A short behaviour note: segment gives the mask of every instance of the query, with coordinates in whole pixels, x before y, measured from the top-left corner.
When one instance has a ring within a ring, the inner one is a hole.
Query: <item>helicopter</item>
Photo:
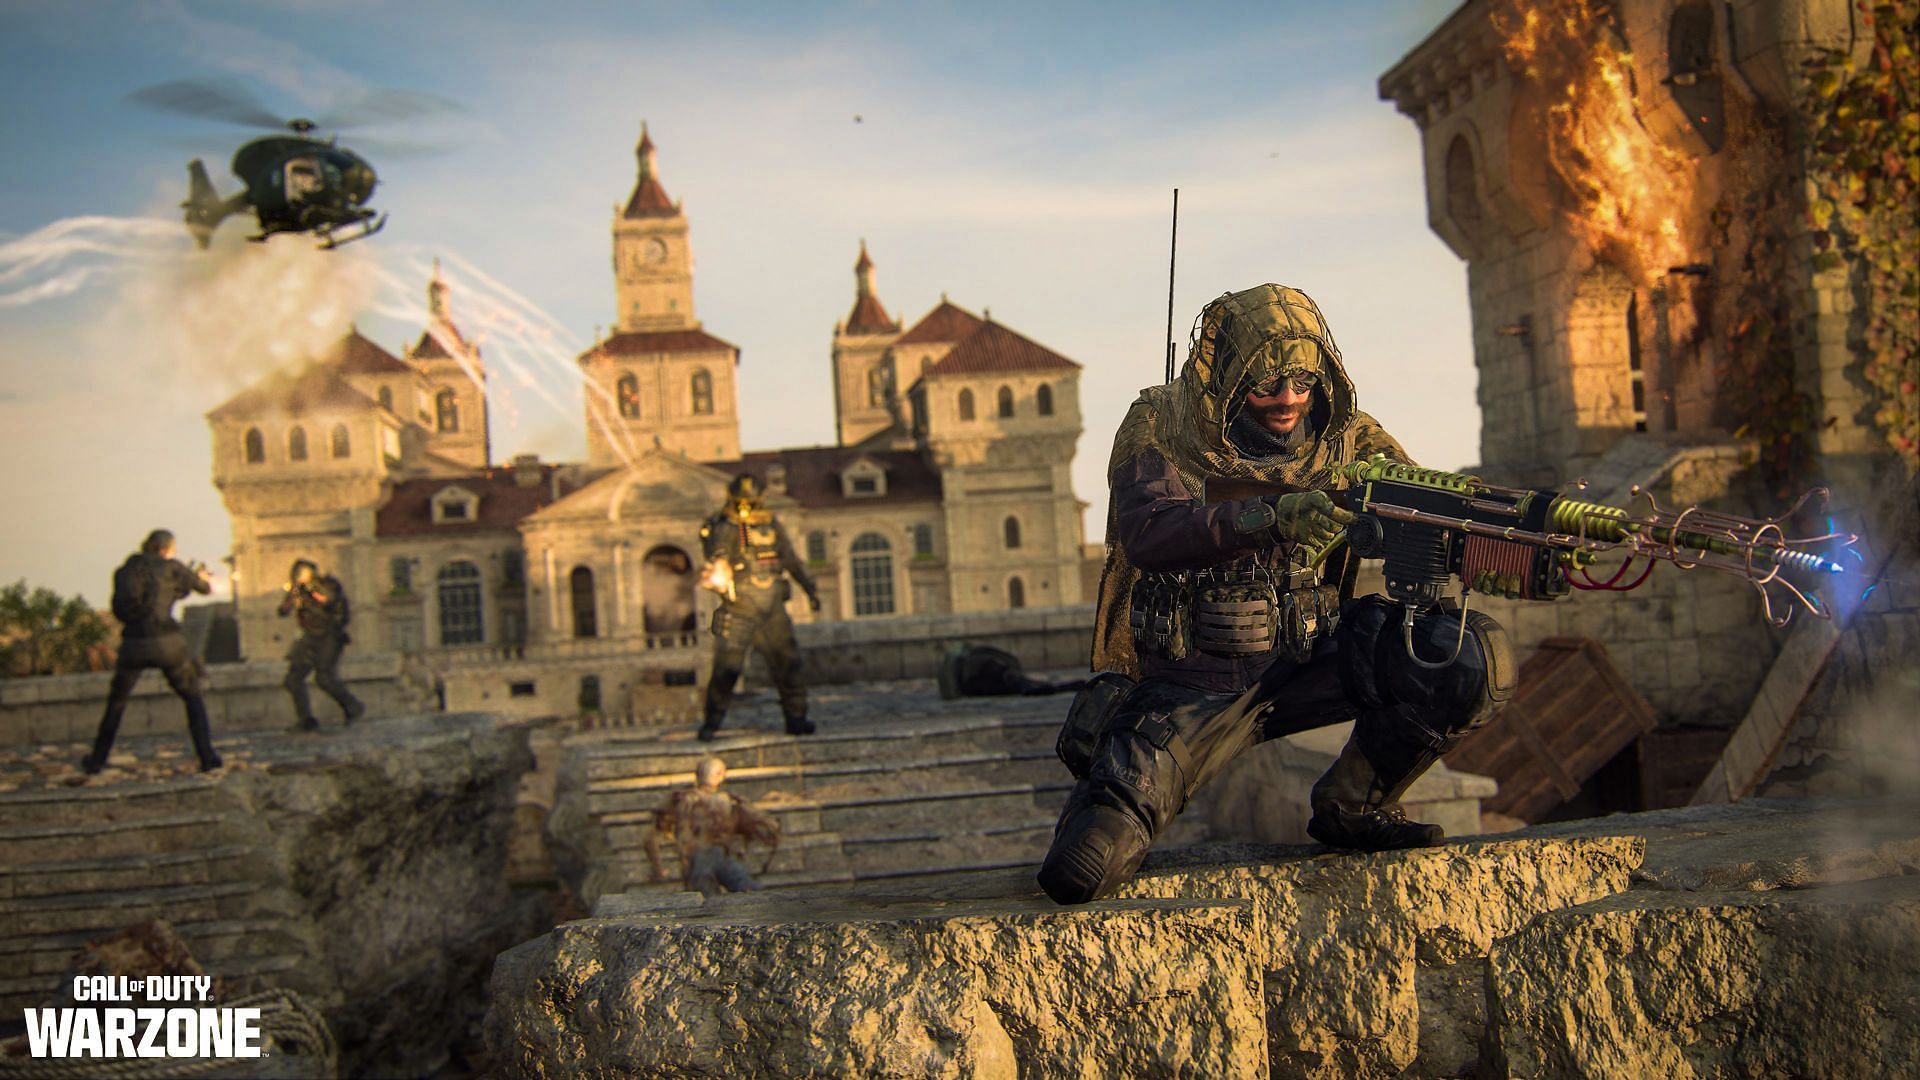
[[[309,233],[327,250],[375,235],[385,226],[388,216],[367,205],[378,180],[372,165],[364,157],[338,144],[337,138],[322,139],[312,134],[320,125],[303,117],[282,121],[237,86],[201,80],[180,80],[135,91],[127,99],[149,109],[285,131],[249,141],[234,154],[231,169],[247,186],[237,194],[221,197],[201,159],[189,162],[189,193],[182,205],[186,227],[202,250],[209,247],[214,230],[229,216],[252,210],[260,231],[247,239],[259,243],[278,233]],[[384,90],[362,98],[359,110],[381,121],[449,108],[437,98]]]

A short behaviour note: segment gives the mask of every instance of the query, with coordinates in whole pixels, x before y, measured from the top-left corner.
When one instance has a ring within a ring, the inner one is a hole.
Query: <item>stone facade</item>
[[[700,523],[723,503],[726,483],[738,472],[755,473],[820,587],[822,610],[813,614],[797,591],[791,612],[799,623],[1072,606],[1084,602],[1088,555],[1069,469],[1079,433],[1078,364],[946,299],[910,328],[888,316],[873,286],[873,263],[861,243],[854,308],[835,328],[830,352],[839,444],[742,453],[738,411],[738,348],[708,332],[694,315],[689,219],[662,186],[652,140],[643,131],[635,190],[613,223],[614,329],[581,356],[587,461],[556,465],[527,455],[496,465],[487,434],[486,369],[480,350],[461,336],[438,269],[429,287],[430,326],[398,358],[355,332],[300,373],[269,377],[210,413],[216,480],[232,516],[242,655],[260,660],[283,654],[296,631],[275,613],[288,565],[310,558],[341,579],[354,603],[354,651],[418,656],[451,706],[535,713],[663,708],[704,679],[712,595],[697,589]]]

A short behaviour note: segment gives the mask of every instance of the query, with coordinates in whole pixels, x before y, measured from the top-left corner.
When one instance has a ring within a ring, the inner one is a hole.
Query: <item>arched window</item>
[[[642,620],[645,632],[649,634],[684,633],[695,629],[696,609],[695,592],[696,578],[691,557],[681,549],[668,544],[652,548],[643,558],[641,570]]]
[[[849,563],[855,616],[892,614],[895,610],[892,563],[890,543],[878,533],[863,533],[854,540],[849,550]]]
[[[344,459],[350,457],[351,449],[349,432],[344,423],[336,423],[330,432],[330,440],[331,456],[336,459]]]
[[[1054,412],[1053,394],[1050,385],[1042,384],[1037,387],[1035,394],[1037,413],[1042,416],[1051,416]]]
[[[258,428],[251,428],[246,431],[243,439],[245,460],[249,464],[259,464],[265,462],[264,439],[262,433]]]
[[[631,374],[621,376],[616,385],[616,396],[619,415],[627,419],[637,419],[640,415],[640,398],[637,378]]]
[[[1014,516],[1008,516],[1003,523],[1003,530],[1004,546],[1009,549],[1016,549],[1021,547],[1021,528],[1019,520]]]
[[[888,393],[888,382],[887,373],[883,367],[877,366],[869,370],[867,377],[868,388],[868,405],[872,407],[881,407],[887,403]]]
[[[480,569],[471,561],[459,560],[444,565],[437,574],[441,645],[446,646],[481,644],[484,640],[481,577]]]
[[[693,415],[711,415],[714,409],[712,379],[710,373],[705,369],[698,369],[692,374],[690,382]]]
[[[381,386],[377,392],[377,401],[381,408],[392,411],[393,407],[393,394],[391,388],[386,386]]]
[[[1471,238],[1477,238],[1484,222],[1484,213],[1478,190],[1474,157],[1465,135],[1456,135],[1449,146],[1444,166],[1444,180],[1447,211],[1456,226]]]
[[[1006,386],[1001,386],[997,392],[997,415],[1002,418],[1010,418],[1014,416],[1014,396],[1012,390]]]
[[[288,456],[291,461],[305,461],[308,457],[307,437],[303,427],[296,424],[289,432],[288,439]]]
[[[453,433],[460,431],[460,421],[457,397],[452,389],[442,389],[435,396],[435,404],[437,431],[441,433]]]
[[[570,573],[570,587],[572,603],[574,634],[575,638],[591,638],[597,636],[596,601],[593,570],[584,566],[578,566]]]
[[[1008,607],[1015,609],[1023,608],[1025,604],[1025,598],[1024,583],[1020,577],[1015,576],[1008,579],[1007,588]]]
[[[959,392],[957,399],[958,418],[963,421],[972,421],[975,417],[975,411],[974,398],[971,390],[962,388]]]
[[[582,675],[580,680],[577,701],[580,712],[584,714],[601,712],[602,706],[601,680],[597,674]]]

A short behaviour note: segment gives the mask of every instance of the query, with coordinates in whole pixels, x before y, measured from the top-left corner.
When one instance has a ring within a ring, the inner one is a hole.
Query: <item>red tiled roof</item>
[[[769,465],[784,465],[787,471],[786,486],[788,494],[803,507],[813,509],[872,503],[940,500],[942,492],[941,477],[917,451],[865,450],[849,447],[816,447],[750,452],[737,461],[709,462],[709,466],[724,473],[750,472],[765,481]],[[841,470],[863,458],[873,460],[886,471],[885,495],[845,497],[840,477]]]
[[[690,330],[616,333],[581,355],[580,360],[585,361],[601,354],[617,356],[683,352],[718,351],[738,352],[737,347],[702,330]]]
[[[983,323],[979,318],[943,299],[940,303],[902,336],[896,344],[927,344],[957,342],[971,335]]]
[[[984,322],[980,327],[927,369],[925,374],[931,376],[1026,371],[1078,369],[1080,365],[996,323]]]
[[[650,174],[640,178],[623,214],[624,219],[634,219],[675,216],[680,212],[667,195],[659,181]]]
[[[346,383],[332,364],[319,363],[293,374],[276,372],[262,379],[208,413],[207,418],[241,418],[269,414],[299,415],[331,409],[378,408],[376,402]]]
[[[417,359],[450,359],[451,355],[429,329],[423,332],[411,354]],[[458,344],[464,348],[467,344],[457,330],[449,324],[445,328],[446,332]]]
[[[892,320],[877,297],[871,293],[862,293],[857,298],[854,306],[845,323],[845,332],[849,334],[871,334],[895,332],[900,325]]]
[[[394,484],[388,501],[376,513],[376,536],[381,538],[401,536],[514,530],[521,520],[555,501],[552,474],[557,465],[541,464],[539,482],[524,486],[517,482],[513,466],[501,466],[466,475],[406,480]],[[474,520],[435,524],[432,518],[432,498],[452,485],[474,493],[479,499]],[[561,498],[575,490],[563,483],[559,492]]]
[[[355,328],[320,359],[321,363],[332,366],[341,374],[411,374],[414,369],[359,333]]]

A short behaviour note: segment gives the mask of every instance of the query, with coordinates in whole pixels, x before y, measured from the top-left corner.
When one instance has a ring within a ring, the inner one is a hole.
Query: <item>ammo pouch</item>
[[[1184,660],[1191,648],[1189,574],[1184,571],[1142,573],[1132,586],[1129,607],[1129,625],[1136,652],[1151,650],[1172,661]]]
[[[1276,654],[1282,659],[1301,664],[1310,658],[1317,638],[1333,631],[1338,621],[1341,601],[1338,584],[1282,588],[1271,571],[1258,565],[1213,567],[1194,576],[1192,618],[1194,644],[1203,652],[1217,656],[1237,657]]]
[[[1077,780],[1088,776],[1094,753],[1109,721],[1121,702],[1136,685],[1131,677],[1115,672],[1103,672],[1094,676],[1076,692],[1056,741],[1056,754]]]

